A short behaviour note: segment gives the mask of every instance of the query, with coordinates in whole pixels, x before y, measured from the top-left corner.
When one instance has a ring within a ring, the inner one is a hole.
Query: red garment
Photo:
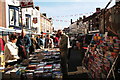
[[[54,37],[53,40],[54,44],[55,43],[59,41],[59,38],[58,37]]]
[[[59,40],[59,38],[57,37],[55,37],[55,42],[58,42]]]
[[[4,52],[4,48],[5,44],[4,40],[1,38],[0,39],[0,52]]]

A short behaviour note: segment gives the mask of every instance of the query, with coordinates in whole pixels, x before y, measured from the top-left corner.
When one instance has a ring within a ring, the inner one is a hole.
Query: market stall
[[[53,49],[47,49],[45,50],[36,50],[35,53],[30,55],[29,59],[24,60],[18,64],[12,65],[7,67],[3,69],[3,74],[2,78],[5,79],[16,79],[29,80],[33,79],[36,80],[40,79],[38,80],[43,79],[41,80],[46,79],[59,79],[61,80],[62,78],[61,67],[60,63],[61,61],[60,54],[59,50]]]
[[[116,79],[115,72],[116,64],[118,60],[120,53],[119,55],[120,51],[120,39],[119,41],[118,37],[114,36],[109,36],[101,34],[97,33],[99,34],[95,34],[92,39],[90,45],[89,45],[87,50],[85,54],[85,56],[83,60],[83,64],[89,72],[89,74],[92,79],[98,80],[101,79],[99,80],[103,79],[101,80],[113,79],[115,80]]]

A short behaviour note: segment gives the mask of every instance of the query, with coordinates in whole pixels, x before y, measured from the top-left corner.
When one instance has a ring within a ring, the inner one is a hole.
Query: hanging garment
[[[0,40],[0,54],[5,52],[4,51],[5,42],[1,37]]]

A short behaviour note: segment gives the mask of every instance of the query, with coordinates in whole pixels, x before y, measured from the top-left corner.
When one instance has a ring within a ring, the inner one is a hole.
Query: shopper
[[[36,49],[40,49],[40,36],[39,34],[36,38],[37,43],[36,48]]]
[[[4,52],[5,58],[5,62],[9,62],[7,61],[12,60],[19,59],[18,52],[18,47],[16,46],[17,36],[15,34],[11,34],[10,36],[9,34],[9,40],[5,45],[5,54]]]
[[[63,78],[66,78],[68,74],[68,68],[67,63],[68,51],[68,47],[70,44],[69,43],[69,39],[67,35],[63,34],[62,30],[61,32],[60,30],[58,34],[60,35],[60,42],[59,46],[61,54],[61,64],[63,76]]]
[[[40,40],[40,48],[43,49],[44,49],[45,43],[45,39],[43,33],[40,37],[39,42]]]
[[[58,30],[56,36],[57,38],[58,36],[58,41],[60,39],[61,35],[60,36],[61,30]]]
[[[37,45],[37,42],[35,38],[34,39],[34,35],[32,35],[31,40],[30,53],[30,54],[34,53]]]
[[[21,59],[27,59],[29,56],[29,49],[31,45],[31,41],[29,36],[27,34],[26,36],[26,31],[23,29],[21,33],[21,36],[19,36],[16,44],[18,46],[19,50],[18,51],[18,55],[19,55]]]
[[[57,36],[53,36],[54,47],[57,48],[58,48],[58,44],[59,40]]]
[[[5,41],[2,39],[2,36],[0,36],[0,54],[3,54],[4,52]]]
[[[48,34],[45,39],[45,48],[52,48],[53,46],[53,42],[52,37],[51,39],[49,34]]]

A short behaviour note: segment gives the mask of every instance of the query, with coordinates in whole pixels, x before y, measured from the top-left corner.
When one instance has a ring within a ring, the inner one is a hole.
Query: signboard
[[[33,23],[36,24],[37,22],[37,18],[33,18]]]
[[[33,7],[33,0],[21,0],[20,3],[21,7],[24,8],[29,7]]]

